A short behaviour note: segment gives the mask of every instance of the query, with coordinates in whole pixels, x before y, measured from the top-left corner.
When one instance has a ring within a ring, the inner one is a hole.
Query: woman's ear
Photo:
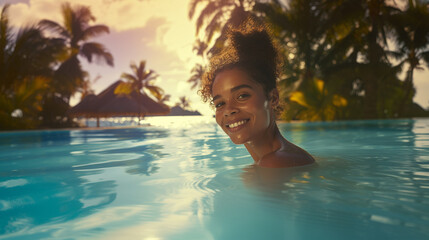
[[[275,108],[276,107],[278,106],[279,102],[279,94],[277,89],[275,87],[274,89],[270,91],[269,96],[268,96],[270,101],[271,107]]]

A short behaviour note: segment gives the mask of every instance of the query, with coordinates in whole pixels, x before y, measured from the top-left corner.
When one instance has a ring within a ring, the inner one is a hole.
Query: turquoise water
[[[314,155],[318,165],[292,169],[263,169],[252,166],[252,160],[243,146],[234,145],[212,120],[200,117],[181,118],[152,118],[152,127],[95,130],[43,131],[0,133],[0,239],[237,239],[429,239],[429,119],[350,122],[279,124],[280,129],[287,138]]]

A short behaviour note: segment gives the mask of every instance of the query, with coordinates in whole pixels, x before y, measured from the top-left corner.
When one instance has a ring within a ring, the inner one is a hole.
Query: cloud
[[[151,42],[162,46],[168,50],[177,52],[178,56],[183,60],[186,68],[190,70],[198,60],[193,53],[192,49],[195,33],[195,28],[192,22],[188,18],[187,14],[188,8],[188,0],[159,0],[155,1],[127,0],[118,1],[112,0],[74,0],[71,6],[80,5],[89,6],[96,19],[95,24],[104,24],[109,26],[110,30],[119,33],[143,28],[156,23],[150,22],[154,19],[165,19],[165,24],[158,28],[156,34],[156,42]],[[6,2],[13,3],[9,10],[12,25],[19,26],[30,23],[36,23],[42,19],[47,19],[62,23],[61,6],[66,1],[62,0],[29,0],[24,2],[7,0]]]
[[[187,25],[189,24],[186,13],[187,13],[188,0],[159,0],[155,1],[127,0],[118,1],[106,0],[72,0],[72,6],[78,5],[82,5],[90,7],[91,11],[96,18],[97,23],[105,24],[114,30],[118,32],[143,27],[150,18],[157,17],[167,17],[169,21]],[[55,21],[61,20],[60,6],[65,2],[71,2],[64,0],[30,0],[24,1],[6,0],[1,4],[11,3],[12,5],[10,9],[12,18],[14,23],[19,26],[30,19],[41,19],[48,18]]]

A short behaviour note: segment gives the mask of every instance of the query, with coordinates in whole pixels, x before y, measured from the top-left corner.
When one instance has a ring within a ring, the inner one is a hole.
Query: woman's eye
[[[222,102],[218,102],[220,103],[215,103],[215,108],[218,108],[224,105],[224,103]]]
[[[241,93],[238,97],[238,99],[244,99],[250,97],[250,94],[244,93],[242,95]]]

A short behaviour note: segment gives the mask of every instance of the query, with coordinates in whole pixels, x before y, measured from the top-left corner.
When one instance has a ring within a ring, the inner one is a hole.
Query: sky
[[[80,4],[89,6],[96,20],[93,24],[106,24],[110,29],[110,33],[93,39],[95,41],[102,43],[112,54],[114,58],[114,67],[94,63],[90,64],[82,59],[83,68],[89,72],[91,80],[100,77],[92,86],[97,94],[119,79],[123,72],[131,73],[130,62],[138,63],[142,60],[147,60],[147,68],[154,70],[160,75],[155,84],[164,89],[165,93],[171,95],[171,99],[167,104],[171,106],[175,104],[181,96],[188,96],[191,109],[197,110],[206,115],[210,115],[214,112],[207,104],[202,102],[200,97],[197,93],[197,89],[191,89],[191,84],[187,82],[191,75],[191,70],[197,62],[201,61],[192,50],[195,39],[195,21],[191,21],[188,17],[188,9],[190,0],[73,0],[71,5]],[[36,23],[42,19],[47,19],[62,23],[60,7],[64,1],[60,0],[0,0],[0,6],[10,2],[9,16],[11,24],[18,27],[28,24]],[[429,71],[426,67],[423,71],[416,71],[414,81],[417,91],[414,100],[425,108],[429,108]],[[77,95],[71,101],[71,105],[77,104],[81,98]]]

